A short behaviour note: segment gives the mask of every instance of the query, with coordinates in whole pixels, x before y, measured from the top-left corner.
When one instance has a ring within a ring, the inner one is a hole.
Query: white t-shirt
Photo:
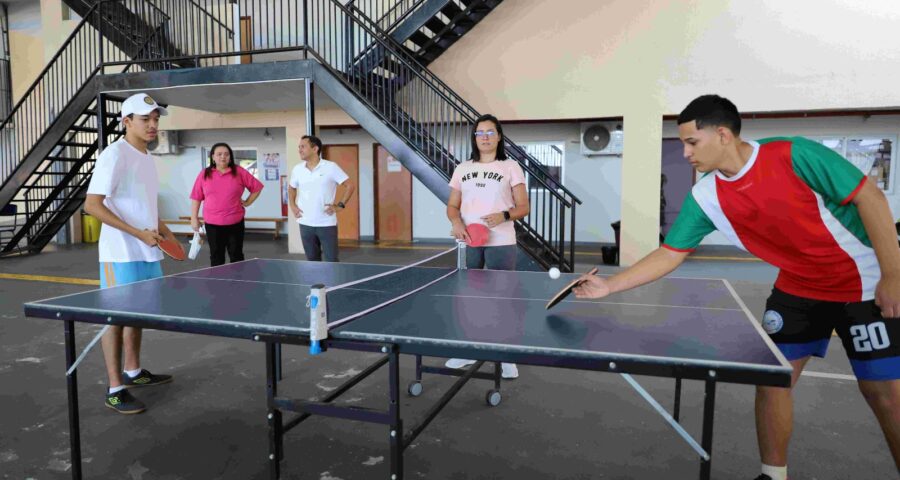
[[[159,181],[154,159],[149,153],[142,153],[122,138],[107,147],[100,155],[96,163],[87,194],[105,195],[104,205],[126,223],[139,230],[147,229],[156,230],[158,226],[158,199]],[[148,246],[136,237],[108,225],[103,225],[99,240],[99,262],[131,262],[138,261],[153,262],[162,260],[163,255],[158,248]]]
[[[514,159],[500,161],[496,160],[488,163],[482,163],[472,160],[463,162],[457,165],[449,183],[450,187],[461,192],[460,212],[464,224],[484,223],[481,217],[486,215],[510,210],[515,207],[513,187],[525,183],[524,174],[520,166]],[[506,221],[490,229],[488,240],[484,246],[504,246],[517,244],[513,221]]]
[[[293,168],[289,185],[297,190],[296,203],[297,207],[301,209],[303,215],[296,222],[302,225],[317,227],[337,226],[337,218],[335,214],[330,215],[325,212],[325,205],[334,203],[337,184],[341,184],[349,178],[345,172],[335,163],[321,158],[315,168],[311,171],[307,166],[307,162],[303,161]]]

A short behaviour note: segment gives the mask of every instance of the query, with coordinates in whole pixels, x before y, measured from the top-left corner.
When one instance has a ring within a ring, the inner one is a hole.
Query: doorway
[[[375,186],[375,242],[412,242],[412,177],[410,171],[406,168],[380,144],[374,144]]]

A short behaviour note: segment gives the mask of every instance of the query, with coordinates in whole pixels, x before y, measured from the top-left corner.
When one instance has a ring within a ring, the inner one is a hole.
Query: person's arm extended
[[[900,317],[900,248],[890,208],[883,193],[871,181],[866,180],[862,188],[853,199],[852,203],[856,206],[865,229],[876,255],[881,271],[881,279],[876,287],[875,298],[876,304],[880,306],[883,316],[889,318]]]
[[[162,239],[159,234],[151,230],[139,230],[125,222],[103,204],[106,195],[91,194],[87,194],[84,208],[85,212],[101,221],[104,224],[122,231],[137,238],[149,246],[155,246],[158,241]]]
[[[632,266],[608,278],[585,274],[581,277],[582,283],[572,290],[578,298],[601,298],[610,294],[627,290],[652,282],[670,273],[682,263],[688,256],[690,252],[679,252],[663,247],[659,247]]]

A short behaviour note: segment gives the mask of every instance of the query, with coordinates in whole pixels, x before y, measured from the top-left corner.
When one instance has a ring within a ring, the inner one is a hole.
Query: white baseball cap
[[[129,97],[123,102],[121,110],[121,118],[124,118],[131,114],[142,115],[147,115],[156,109],[161,116],[169,115],[167,109],[158,105],[154,99],[145,93],[139,93]]]

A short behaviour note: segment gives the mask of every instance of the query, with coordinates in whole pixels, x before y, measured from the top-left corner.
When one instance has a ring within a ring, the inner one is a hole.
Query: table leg
[[[680,421],[680,404],[681,400],[682,380],[680,377],[676,378],[675,391],[674,405],[673,412],[673,417],[675,421]]]
[[[79,480],[82,478],[82,464],[81,459],[79,413],[77,385],[77,368],[67,378],[68,408],[69,418],[72,479]],[[74,321],[64,320],[65,344],[66,370],[67,372],[74,363],[76,358],[74,331]]]
[[[704,413],[701,444],[703,449],[709,454],[709,460],[701,460],[700,477],[701,480],[709,480],[711,473],[712,447],[713,427],[715,400],[715,394],[716,384],[714,380],[708,379],[705,384]]]
[[[276,352],[278,344],[266,342],[266,371],[267,383],[266,387],[267,395],[267,418],[269,433],[269,456],[268,456],[270,479],[275,480],[280,479],[280,461],[282,457],[283,442],[282,435],[282,413],[274,406],[274,400],[277,394],[277,390],[276,369],[277,365],[276,358]]]
[[[390,411],[391,419],[389,436],[390,448],[390,456],[391,480],[401,480],[403,477],[403,453],[404,447],[403,443],[404,435],[400,410],[400,399],[399,370],[400,355],[395,346],[390,353],[389,366]]]

